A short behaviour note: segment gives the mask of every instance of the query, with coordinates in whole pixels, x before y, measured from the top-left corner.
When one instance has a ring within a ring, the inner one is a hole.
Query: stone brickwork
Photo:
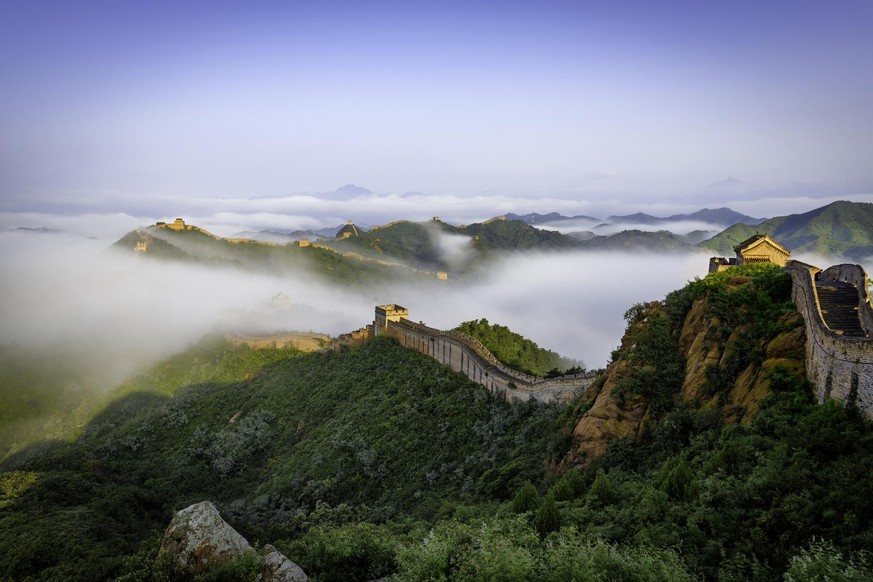
[[[833,331],[825,324],[816,290],[816,281],[835,281],[851,283],[857,285],[859,297],[859,314],[862,324],[868,334],[873,328],[873,315],[867,294],[867,276],[859,265],[839,265],[823,271],[813,266],[790,260],[785,268],[792,277],[792,297],[804,319],[807,337],[806,348],[806,366],[808,378],[814,386],[819,403],[832,398],[851,406],[855,406],[868,418],[873,418],[873,340],[868,337],[847,337]]]
[[[493,354],[474,338],[456,331],[443,331],[410,321],[406,317],[408,311],[398,306],[378,306],[376,312],[375,330],[379,334],[386,334],[397,339],[402,346],[414,349],[461,373],[495,393],[501,394],[508,400],[516,399],[526,400],[532,397],[540,401],[561,400],[571,398],[577,391],[586,390],[593,382],[595,375],[591,373],[570,375],[546,379],[529,375],[510,368],[499,362]],[[397,312],[398,308],[405,313],[401,317]],[[388,319],[386,311],[395,316]]]

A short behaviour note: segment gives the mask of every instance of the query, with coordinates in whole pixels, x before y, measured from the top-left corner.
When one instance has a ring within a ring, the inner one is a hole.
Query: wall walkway
[[[792,277],[792,297],[804,319],[807,337],[806,350],[806,366],[808,378],[814,386],[819,403],[831,397],[850,406],[855,406],[868,418],[873,419],[873,337],[873,315],[868,294],[866,272],[858,265],[843,264],[831,267],[823,271],[814,266],[795,261],[789,261],[785,268]],[[858,314],[865,337],[851,337],[829,328],[822,314],[817,285],[828,282],[847,283],[856,286],[858,299]]]

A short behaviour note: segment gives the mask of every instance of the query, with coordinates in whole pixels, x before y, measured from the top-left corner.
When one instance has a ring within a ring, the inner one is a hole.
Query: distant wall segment
[[[377,334],[396,338],[402,346],[414,349],[461,373],[495,393],[501,394],[508,400],[515,398],[526,400],[532,397],[540,401],[560,400],[568,397],[580,390],[584,390],[591,386],[595,377],[593,373],[568,375],[554,378],[541,378],[523,373],[504,365],[484,346],[471,336],[455,331],[443,331],[410,321],[405,317],[409,312],[398,306],[378,306],[376,310],[374,328]]]
[[[870,305],[867,289],[867,276],[859,265],[838,265],[822,271],[816,267],[796,261],[789,261],[785,268],[792,277],[792,297],[805,322],[807,339],[806,346],[806,366],[808,378],[815,387],[817,398],[821,403],[831,397],[850,406],[855,406],[868,418],[873,418],[873,339],[869,337],[846,337],[830,329],[824,321],[815,281],[845,282],[856,285],[858,292],[858,313],[863,327],[868,334],[873,330],[873,310]]]
[[[273,335],[251,335],[236,331],[225,334],[225,340],[234,345],[246,345],[254,349],[293,348],[305,352],[311,352],[330,347],[334,341],[329,335],[313,332],[290,332]]]

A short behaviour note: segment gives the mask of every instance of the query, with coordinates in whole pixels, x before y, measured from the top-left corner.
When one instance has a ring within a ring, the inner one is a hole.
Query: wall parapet
[[[806,331],[806,366],[808,378],[815,388],[817,400],[821,403],[830,398],[838,400],[849,406],[855,406],[868,418],[873,418],[873,342],[870,338],[845,336],[835,332],[827,326],[821,312],[821,307],[815,284],[816,280],[852,282],[851,277],[859,277],[856,281],[864,284],[858,285],[859,297],[859,315],[869,308],[866,286],[866,275],[859,265],[842,265],[823,271],[814,266],[791,260],[785,267],[792,279],[792,298],[804,320]],[[865,301],[861,302],[862,293]]]

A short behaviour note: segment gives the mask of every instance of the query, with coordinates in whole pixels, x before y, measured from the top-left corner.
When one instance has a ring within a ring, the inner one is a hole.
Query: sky
[[[461,224],[507,212],[556,212],[599,216],[642,211],[661,216],[723,205],[759,217],[806,211],[836,199],[873,201],[873,2],[866,0],[599,1],[453,2],[84,1],[5,0],[0,5],[0,208],[4,225],[40,222],[32,217],[122,215],[137,223],[182,216],[228,230],[247,227],[293,228],[327,226],[348,219],[371,223],[438,215]],[[349,183],[369,190],[354,199],[331,193]]]

